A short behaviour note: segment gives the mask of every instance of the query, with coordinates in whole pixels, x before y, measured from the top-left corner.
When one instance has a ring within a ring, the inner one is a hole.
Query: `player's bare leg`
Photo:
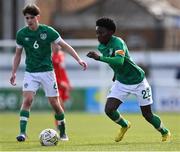
[[[121,127],[118,132],[117,136],[115,137],[115,141],[118,142],[122,140],[125,134],[130,127],[131,125],[131,123],[122,117],[117,110],[119,106],[122,102],[119,100],[115,98],[108,98],[105,106],[105,112],[108,117],[116,123],[121,126]]]
[[[152,113],[151,109],[151,105],[146,105],[148,106],[141,106],[141,108],[142,114],[147,121],[154,126],[154,128],[158,130],[161,134],[162,135],[162,139],[163,143],[165,141],[170,141],[171,134],[169,130],[164,126],[162,121],[161,121],[160,117]]]
[[[64,112],[65,109],[64,108],[64,103],[60,97],[59,95],[59,101],[61,106]],[[58,122],[55,118],[55,125],[58,130]]]
[[[63,141],[68,141],[69,139],[67,135],[66,136],[65,125],[64,110],[62,108],[60,104],[59,98],[57,97],[48,97],[49,101],[55,112],[55,119],[57,120],[58,124],[58,128],[60,132],[60,140]]]
[[[21,142],[25,141],[27,136],[26,134],[26,130],[27,124],[29,117],[29,113],[32,103],[34,95],[34,92],[30,91],[26,91],[24,92],[23,93],[23,101],[20,112],[20,134],[16,137],[17,141]]]

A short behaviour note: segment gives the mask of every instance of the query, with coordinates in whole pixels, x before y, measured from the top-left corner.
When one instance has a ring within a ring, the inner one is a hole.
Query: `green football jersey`
[[[33,31],[27,27],[27,26],[18,31],[16,37],[16,42],[19,46],[24,48],[26,56],[25,62],[26,66],[26,71],[31,72],[39,72],[52,71],[53,69],[51,54],[51,43],[59,38],[60,38],[60,36],[58,32],[56,30],[49,26],[40,24],[37,30],[35,31]]]
[[[134,63],[130,57],[129,52],[127,46],[124,41],[120,38],[115,36],[112,36],[112,37],[108,43],[107,45],[101,44],[99,44],[98,49],[102,54],[102,56],[100,56],[100,61],[108,63],[111,68],[113,69],[114,73],[115,79],[124,84],[137,84],[141,82],[144,78],[145,74],[143,70],[137,65]]]

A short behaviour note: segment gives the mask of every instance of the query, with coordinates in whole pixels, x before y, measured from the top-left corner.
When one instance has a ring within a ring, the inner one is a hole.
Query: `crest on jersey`
[[[41,33],[40,36],[41,39],[44,40],[47,38],[47,34],[45,33]]]

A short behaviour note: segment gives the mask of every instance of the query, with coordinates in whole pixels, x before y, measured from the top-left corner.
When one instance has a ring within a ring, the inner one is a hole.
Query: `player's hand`
[[[15,79],[16,81],[16,74],[12,74],[11,78],[10,76],[10,81],[11,85],[15,86],[16,84]]]
[[[87,63],[82,60],[79,60],[78,62],[83,68],[83,70],[86,70],[87,68]]]
[[[88,53],[87,56],[87,57],[92,58],[96,60],[99,60],[100,58],[100,57],[96,52],[92,51]]]

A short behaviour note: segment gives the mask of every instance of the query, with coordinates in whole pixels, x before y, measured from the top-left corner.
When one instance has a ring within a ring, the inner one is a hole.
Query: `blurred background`
[[[105,16],[110,17],[115,20],[117,27],[116,35],[122,37],[126,42],[129,48],[131,55],[135,62],[143,68],[152,87],[153,92],[154,104],[153,108],[158,112],[180,112],[180,0],[0,0],[0,81],[0,111],[16,111],[20,108],[22,96],[21,93],[21,88],[25,66],[24,61],[24,54],[17,74],[17,87],[12,87],[9,82],[13,57],[15,50],[15,37],[17,30],[26,25],[22,13],[22,8],[27,4],[32,3],[36,3],[41,10],[41,16],[40,23],[49,25],[55,28],[68,43],[74,47],[79,54],[89,65],[87,71],[83,71],[74,60],[74,59],[66,53],[65,60],[65,64],[72,88],[70,101],[66,102],[65,107],[67,111],[82,111],[95,113],[99,113],[103,112],[107,92],[112,83],[112,78],[113,74],[107,65],[91,60],[86,57],[87,52],[91,50],[95,50],[98,43],[95,36],[95,23],[98,18]],[[32,110],[49,110],[50,108],[42,90],[38,90]],[[135,96],[129,96],[127,100],[120,109],[124,112],[140,112]]]

